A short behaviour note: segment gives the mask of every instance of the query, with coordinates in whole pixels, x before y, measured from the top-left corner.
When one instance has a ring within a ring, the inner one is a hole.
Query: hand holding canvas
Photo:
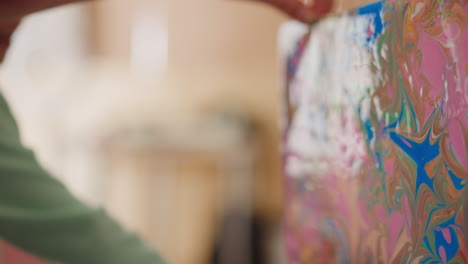
[[[307,24],[311,24],[315,22],[320,18],[327,14],[332,10],[334,1],[332,0],[247,0],[250,1],[254,1],[261,2],[272,5],[281,11],[287,14],[291,17],[300,21]]]

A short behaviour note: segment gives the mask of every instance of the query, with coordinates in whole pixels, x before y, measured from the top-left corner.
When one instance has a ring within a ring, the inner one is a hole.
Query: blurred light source
[[[164,12],[154,12],[154,10],[148,10],[141,6],[136,12],[133,21],[131,36],[131,50],[130,55],[131,65],[133,72],[144,80],[150,80],[159,77],[166,70],[168,62],[168,23],[167,14],[157,15]]]

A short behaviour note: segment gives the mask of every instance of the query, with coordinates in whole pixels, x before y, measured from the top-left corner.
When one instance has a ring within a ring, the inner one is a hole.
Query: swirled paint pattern
[[[312,27],[289,54],[287,72],[287,106],[284,151],[284,164],[286,192],[285,232],[289,264],[322,263],[468,263],[468,43],[468,0],[388,0],[363,7],[357,10],[325,19]]]

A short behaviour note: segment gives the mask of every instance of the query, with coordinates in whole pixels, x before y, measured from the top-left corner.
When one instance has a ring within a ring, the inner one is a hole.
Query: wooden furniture
[[[203,264],[210,263],[221,218],[229,211],[241,212],[247,220],[252,213],[252,184],[257,143],[249,128],[242,125],[243,124],[203,124],[187,128],[164,131],[148,129],[129,131],[109,137],[104,144],[105,161],[103,169],[106,173],[102,183],[103,203],[110,213],[131,229],[137,232],[159,250],[171,263],[192,264]],[[249,246],[249,223],[242,222],[232,223],[238,227],[236,237],[241,245]],[[249,256],[245,252],[231,251],[241,256]],[[230,251],[222,253],[229,255]]]

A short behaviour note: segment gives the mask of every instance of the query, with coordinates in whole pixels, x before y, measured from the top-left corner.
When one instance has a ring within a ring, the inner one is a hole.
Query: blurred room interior
[[[27,18],[15,36],[14,44],[0,72],[2,88],[17,115],[25,142],[35,150],[41,162],[70,188],[74,194],[91,205],[104,207],[129,229],[138,233],[173,263],[190,264],[218,263],[223,264],[284,264],[281,234],[282,186],[279,147],[280,137],[279,114],[281,106],[281,68],[278,62],[277,34],[279,26],[287,19],[269,7],[236,1],[208,0],[114,0],[82,5],[73,5],[41,13]],[[342,2],[339,8],[355,6],[363,1]]]

